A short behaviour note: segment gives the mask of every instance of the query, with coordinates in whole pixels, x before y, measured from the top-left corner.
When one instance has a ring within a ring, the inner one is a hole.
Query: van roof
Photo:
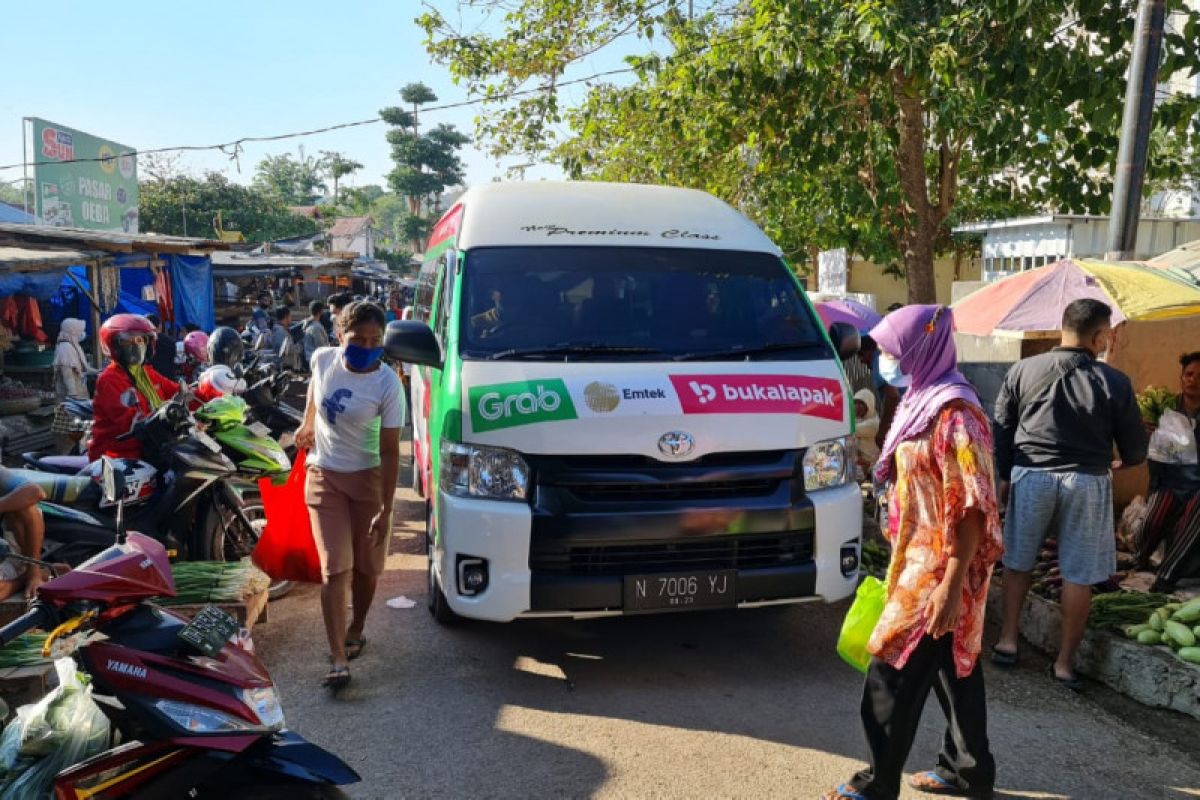
[[[594,182],[544,182],[487,183],[469,189],[460,200],[464,212],[457,242],[458,248],[513,245],[682,247],[763,252],[780,255],[780,249],[749,219],[716,197],[698,190],[649,185]]]

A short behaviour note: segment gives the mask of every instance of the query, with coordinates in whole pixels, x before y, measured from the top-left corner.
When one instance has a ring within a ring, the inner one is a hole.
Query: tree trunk
[[[896,158],[901,189],[906,203],[905,226],[902,237],[908,292],[908,302],[912,304],[931,304],[937,302],[934,275],[934,244],[938,227],[938,209],[930,202],[928,190],[928,174],[925,161],[926,133],[922,100],[906,77],[898,70],[893,74],[896,100],[899,111],[898,142]]]

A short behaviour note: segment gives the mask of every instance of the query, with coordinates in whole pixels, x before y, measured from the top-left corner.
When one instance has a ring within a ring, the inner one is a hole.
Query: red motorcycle
[[[123,531],[123,476],[105,457],[102,469],[104,494],[117,504],[118,542],[71,571],[41,585],[31,611],[0,629],[0,645],[35,627],[51,632],[46,649],[65,634],[85,634],[73,655],[80,669],[91,677],[94,698],[112,723],[114,747],[58,773],[54,785],[57,800],[106,800],[129,797],[147,800],[189,798],[345,798],[337,786],[358,782],[360,777],[336,756],[285,729],[282,709],[271,676],[254,654],[230,640],[238,630],[237,621],[216,607],[208,607],[191,620],[148,601],[176,593],[164,545],[144,534]],[[41,563],[12,553],[0,537],[0,556]]]

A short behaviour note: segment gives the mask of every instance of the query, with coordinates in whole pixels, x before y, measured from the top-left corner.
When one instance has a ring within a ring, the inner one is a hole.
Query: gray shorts
[[[1111,476],[1068,472],[1059,473],[1018,467],[1013,470],[1010,495],[1004,530],[1004,567],[1019,572],[1031,572],[1047,535],[1053,532],[1057,538],[1059,567],[1063,580],[1077,585],[1091,585],[1105,581],[1116,569],[1116,551]]]

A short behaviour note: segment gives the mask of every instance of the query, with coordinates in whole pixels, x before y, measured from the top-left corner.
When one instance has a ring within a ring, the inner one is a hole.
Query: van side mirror
[[[124,473],[115,460],[107,456],[103,456],[101,460],[101,483],[104,499],[109,503],[114,504],[125,497],[126,489]]]
[[[391,359],[413,365],[420,365],[441,369],[443,365],[443,355],[441,346],[431,328],[423,322],[407,320],[390,322],[387,326],[384,338],[384,347],[386,355]]]
[[[858,353],[861,345],[861,339],[858,330],[851,324],[844,322],[835,322],[830,325],[829,335],[836,352],[841,360],[845,361]]]

